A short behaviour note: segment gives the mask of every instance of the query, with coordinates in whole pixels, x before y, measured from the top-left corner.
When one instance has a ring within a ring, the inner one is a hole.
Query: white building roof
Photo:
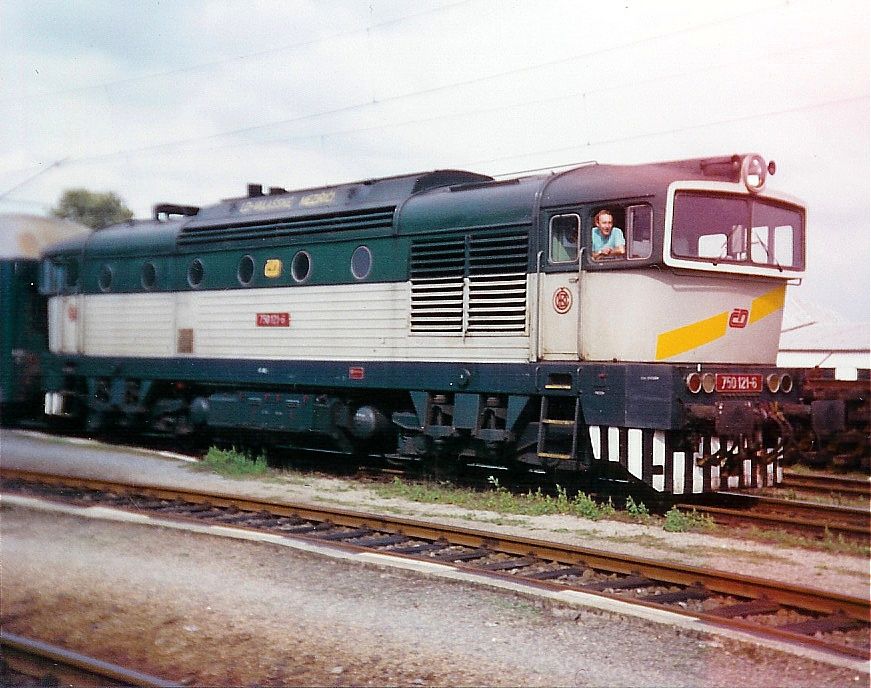
[[[89,228],[74,222],[55,218],[24,214],[2,214],[0,218],[0,258],[38,258],[43,248],[59,241],[72,238],[78,235],[90,232]]]
[[[832,312],[813,304],[808,304],[788,294],[784,310],[784,316],[777,365],[790,367],[871,368],[871,325],[867,322],[847,322]]]

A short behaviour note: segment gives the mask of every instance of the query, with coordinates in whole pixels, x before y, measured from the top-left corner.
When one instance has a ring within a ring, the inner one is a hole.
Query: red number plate
[[[716,373],[716,391],[723,393],[760,393],[763,388],[763,376],[760,374],[738,374]]]
[[[286,312],[279,312],[277,313],[256,313],[256,327],[290,327],[290,314]]]

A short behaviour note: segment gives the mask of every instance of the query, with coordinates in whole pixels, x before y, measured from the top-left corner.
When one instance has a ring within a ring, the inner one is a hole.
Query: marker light
[[[763,188],[765,184],[768,172],[768,167],[764,159],[759,154],[752,154],[744,157],[741,166],[741,179],[748,190],[754,193],[760,192]]]
[[[791,392],[793,388],[793,380],[790,374],[784,374],[781,379],[780,387],[782,392],[787,393]]]
[[[781,382],[781,376],[775,373],[770,373],[766,378],[766,383],[768,390],[772,393],[776,393],[780,390]]]
[[[706,393],[710,393],[714,391],[716,384],[716,376],[712,373],[708,372],[703,374],[702,379],[702,387]]]
[[[692,394],[696,394],[700,392],[702,384],[701,378],[700,374],[696,372],[689,373],[686,378],[686,384],[688,389]]]

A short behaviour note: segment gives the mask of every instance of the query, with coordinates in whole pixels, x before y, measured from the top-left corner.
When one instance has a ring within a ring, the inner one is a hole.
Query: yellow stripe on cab
[[[662,360],[709,343],[725,335],[728,322],[729,312],[724,312],[710,318],[694,323],[660,334],[657,339],[656,360]]]
[[[772,313],[783,308],[785,299],[786,284],[772,290],[756,298],[752,301],[749,318],[749,323],[751,324],[758,321]]]
[[[709,318],[662,333],[658,335],[655,360],[663,360],[709,343],[726,335],[730,312],[726,311]],[[779,310],[784,307],[786,285],[781,285],[752,300],[748,323],[752,324]]]

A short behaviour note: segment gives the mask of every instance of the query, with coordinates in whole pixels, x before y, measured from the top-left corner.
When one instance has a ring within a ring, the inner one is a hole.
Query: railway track
[[[782,488],[817,494],[829,495],[844,498],[860,498],[871,499],[871,479],[849,478],[820,473],[797,473],[786,470],[783,477]]]
[[[153,676],[30,638],[2,631],[0,635],[0,649],[2,653],[2,685],[14,687],[20,685],[61,686],[65,685],[78,687],[133,686],[149,688],[169,688],[178,684]],[[28,677],[35,679],[39,682],[35,685]]]
[[[736,493],[724,493],[719,496],[718,505],[678,504],[677,508],[687,513],[692,512],[710,517],[715,523],[732,526],[782,530],[820,539],[833,538],[863,543],[871,542],[871,512],[866,508],[846,507]]]
[[[205,493],[2,469],[3,492],[82,505],[106,507],[147,514],[158,521],[171,520],[258,531],[356,552],[374,551],[385,557],[411,558],[552,591],[571,591],[679,614],[712,624],[814,648],[842,656],[871,659],[869,644],[869,600],[731,573],[627,556],[605,551],[381,515],[373,515],[336,508],[262,501],[227,494]]]

